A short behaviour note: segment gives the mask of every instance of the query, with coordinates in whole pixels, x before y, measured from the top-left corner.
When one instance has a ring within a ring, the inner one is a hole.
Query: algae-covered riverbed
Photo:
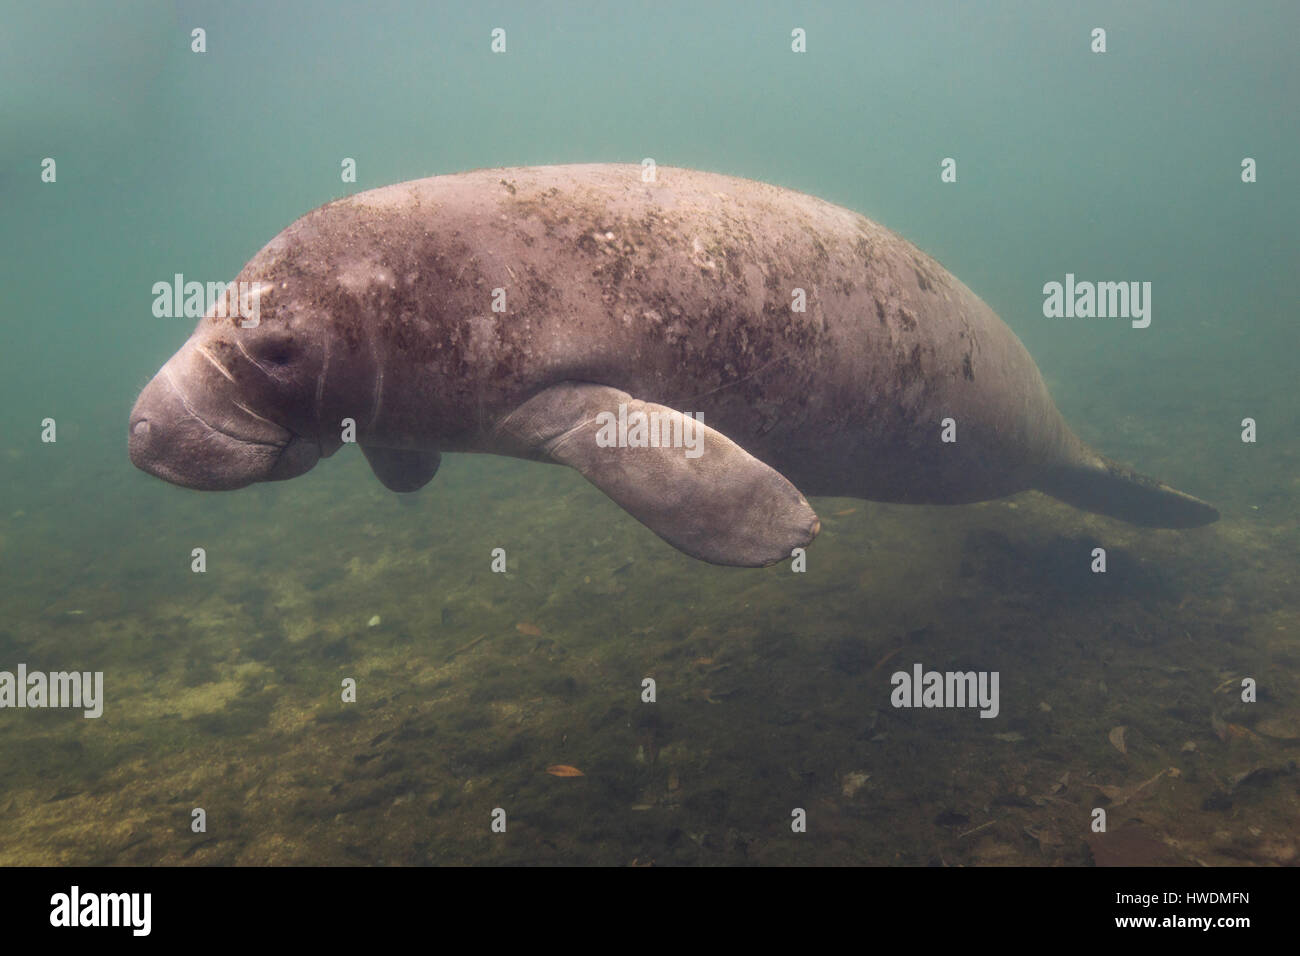
[[[6,601],[0,655],[33,668],[104,671],[104,716],[48,710],[9,710],[1,723],[0,862],[7,864],[722,864],[853,863],[928,865],[1286,864],[1296,861],[1299,736],[1295,516],[1251,507],[1249,484],[1229,497],[1226,520],[1196,533],[1148,532],[1084,514],[1036,494],[965,508],[914,508],[819,498],[824,527],[804,572],[712,568],[670,549],[569,470],[492,458],[451,457],[431,488],[407,501],[383,491],[348,454],[299,482],[216,497],[154,486],[158,523],[121,528],[113,552],[86,555],[73,528],[97,530],[118,520],[86,501],[67,512],[72,475],[53,476],[43,504],[5,518]],[[1000,713],[984,720],[973,710],[893,708],[891,674],[913,667],[999,672]],[[1107,573],[1087,570],[1096,546],[1107,548]],[[1257,702],[1242,702],[1242,678],[1257,681]],[[206,549],[206,572],[191,571],[192,548]],[[492,549],[505,549],[507,573],[492,572]],[[1092,832],[1096,809],[1106,811],[1107,833]],[[581,770],[580,778],[548,774],[557,764]],[[192,832],[195,807],[207,815],[204,832]],[[808,829],[794,833],[792,812],[802,809]],[[342,701],[347,678],[356,681],[356,702]]]

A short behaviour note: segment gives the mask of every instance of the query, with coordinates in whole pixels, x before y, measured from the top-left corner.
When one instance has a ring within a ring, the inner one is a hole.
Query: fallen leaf
[[[1126,737],[1126,726],[1121,725],[1113,728],[1109,733],[1108,738],[1110,743],[1122,754],[1127,754]]]
[[[1056,831],[1046,827],[1038,829],[1025,825],[1024,832],[1038,843],[1041,851],[1046,852],[1051,848],[1064,845],[1064,840]]]
[[[546,769],[546,773],[559,777],[582,777],[586,775],[575,767],[568,765],[552,765]]]
[[[1248,783],[1257,784],[1269,781],[1283,772],[1275,768],[1261,765],[1235,775],[1230,780],[1229,792],[1233,791],[1243,784]]]
[[[1238,724],[1228,723],[1226,729],[1228,736],[1237,739],[1259,739],[1258,735],[1250,729]]]
[[[867,782],[870,778],[870,773],[863,771],[857,771],[845,774],[842,781],[842,787],[841,792],[844,797],[849,798],[853,797]]]
[[[1211,723],[1215,733],[1221,741],[1226,741],[1228,737],[1227,723],[1217,716],[1213,711],[1211,714]]]
[[[522,621],[517,623],[516,628],[518,632],[528,636],[541,636],[542,632],[541,628],[537,625],[530,622]]]
[[[1264,735],[1278,739],[1289,740],[1300,739],[1300,714],[1292,711],[1284,714],[1267,718],[1257,725],[1258,732]]]
[[[1098,790],[1111,799],[1115,806],[1120,806],[1143,796],[1163,777],[1169,773],[1169,768],[1158,772],[1154,776],[1132,788],[1123,788],[1115,786],[1097,786]]]

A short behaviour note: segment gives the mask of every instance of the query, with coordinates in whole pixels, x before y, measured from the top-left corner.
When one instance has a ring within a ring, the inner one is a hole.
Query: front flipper
[[[362,444],[361,448],[375,475],[385,487],[394,492],[405,493],[417,491],[430,481],[437,471],[440,463],[440,455],[438,451],[380,448],[372,447]]]
[[[803,496],[782,475],[706,424],[665,406],[642,402],[612,387],[576,382],[556,385],[531,398],[498,425],[493,451],[572,466],[605,494],[670,544],[690,555],[715,564],[752,567],[766,566],[789,557],[793,548],[807,546],[820,530],[819,520]],[[608,447],[620,419],[620,405],[624,410],[622,419],[632,427],[641,413],[652,423],[667,424],[667,433],[680,437],[687,447]]]

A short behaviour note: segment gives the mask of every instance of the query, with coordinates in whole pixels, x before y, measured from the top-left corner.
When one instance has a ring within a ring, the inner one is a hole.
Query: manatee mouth
[[[236,401],[219,403],[229,407],[218,423],[211,411],[202,416],[173,380],[166,368],[144,388],[129,418],[128,450],[132,463],[143,471],[176,485],[197,490],[233,490],[256,482],[292,478],[310,469],[320,459],[320,447],[287,429],[260,417]]]

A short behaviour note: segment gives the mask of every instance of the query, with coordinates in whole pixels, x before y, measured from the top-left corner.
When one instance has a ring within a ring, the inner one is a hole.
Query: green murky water
[[[1288,4],[1093,5],[1057,15],[1032,4],[820,7],[659,5],[645,14],[584,5],[447,14],[419,4],[367,8],[137,3],[118,15],[84,3],[8,9],[0,48],[0,315],[3,321],[0,669],[103,671],[104,713],[0,708],[0,864],[522,863],[1291,864],[1300,849],[1300,625],[1295,300],[1297,195],[1285,169],[1297,151],[1296,9]],[[672,550],[571,471],[505,459],[456,456],[413,502],[386,493],[350,449],[298,480],[221,495],[182,491],[135,471],[126,459],[126,415],[137,391],[188,335],[192,321],[153,318],[151,286],[176,274],[228,280],[267,239],[314,205],[366,187],[479,166],[643,159],[776,181],[860,210],[915,241],[981,295],[1027,343],[1068,420],[1095,448],[1216,503],[1223,520],[1195,532],[1143,531],[1032,494],[965,508],[925,508],[815,499],[824,527],[804,573],[708,567]],[[1066,274],[1153,282],[1153,324],[1043,318],[1041,286]],[[1000,715],[891,707],[891,673],[914,664],[1001,674]],[[1107,574],[1086,573],[1088,553],[1107,548]],[[494,547],[508,549],[509,574],[489,570]],[[1108,53],[1088,52],[1095,26],[1107,28]],[[957,183],[939,182],[942,158],[957,159]],[[207,53],[189,52],[193,27],[207,29]],[[342,158],[357,160],[357,184],[339,181]],[[790,52],[792,28],[807,30],[808,52]],[[507,54],[489,52],[496,26],[507,29]],[[192,548],[207,550],[207,572],[190,572]],[[1257,160],[1258,182],[1241,182],[1242,158]],[[1258,442],[1240,440],[1245,417],[1257,420]],[[357,681],[357,702],[339,700],[344,678]],[[657,703],[640,700],[645,677],[657,681]],[[1107,810],[1108,834],[1090,829],[1096,808]],[[42,419],[57,422],[57,442],[41,442]],[[791,832],[794,809],[807,811],[807,833]],[[57,181],[41,182],[44,158],[57,160]],[[1242,678],[1257,682],[1257,700],[1242,702]]]

